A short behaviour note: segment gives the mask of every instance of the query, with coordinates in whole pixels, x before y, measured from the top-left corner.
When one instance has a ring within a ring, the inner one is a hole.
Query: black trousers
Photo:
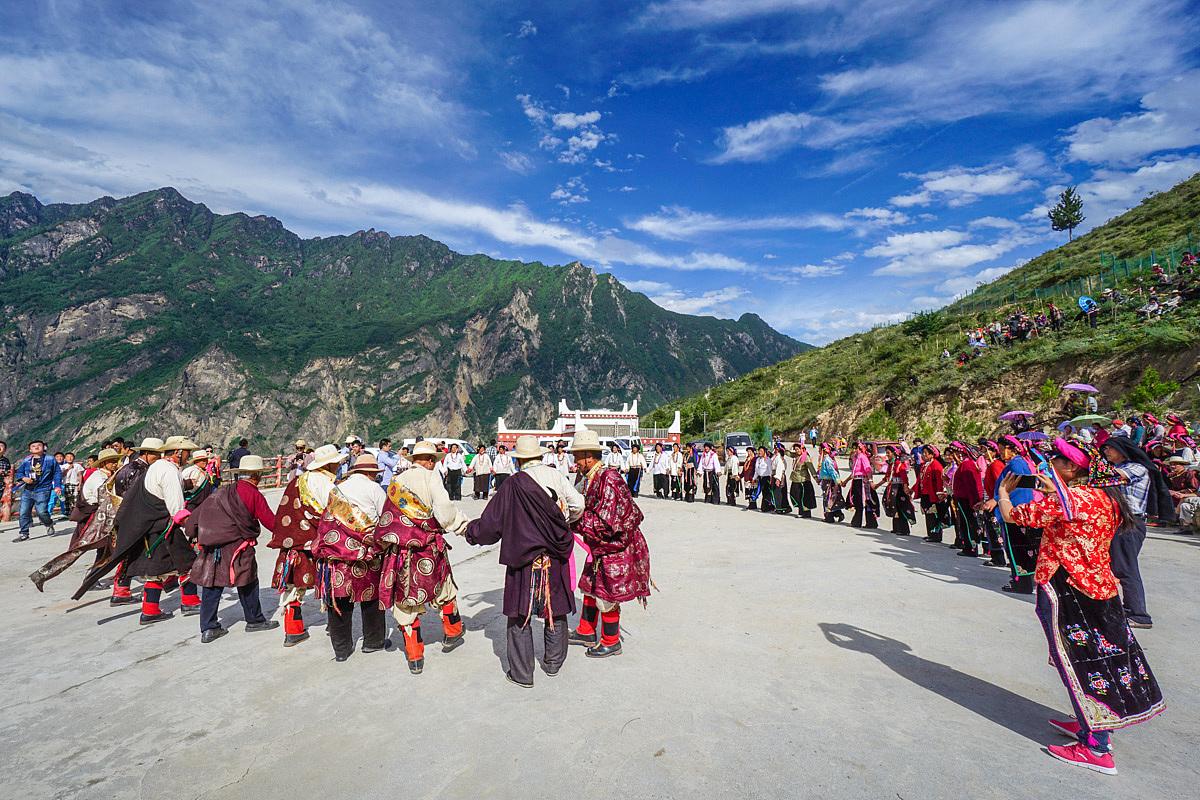
[[[462,470],[447,470],[446,487],[450,500],[461,500],[462,474]]]
[[[493,475],[494,479],[494,483],[493,485],[495,490],[498,491],[503,482],[507,479],[508,475],[507,473],[497,473]]]
[[[1146,524],[1144,518],[1136,518],[1136,524],[1131,528],[1114,535],[1110,548],[1112,571],[1120,582],[1122,590],[1122,602],[1127,617],[1135,621],[1149,624],[1153,621],[1147,610],[1144,587],[1138,563],[1138,557],[1146,536]]]
[[[533,683],[535,655],[533,640],[533,623],[531,619],[528,625],[520,618],[508,617],[506,633],[509,673],[516,682],[527,684]],[[568,650],[568,627],[567,616],[555,616],[553,628],[543,620],[544,668],[548,673],[556,673],[563,665],[566,659]]]
[[[653,483],[654,495],[665,499],[669,493],[668,476],[665,474],[653,474]]]
[[[954,502],[955,512],[956,545],[965,553],[978,553],[978,545],[980,541],[978,514],[967,503],[956,498]]]
[[[703,482],[705,502],[718,505],[720,501],[719,496],[720,473],[715,471],[705,470],[703,473]]]
[[[786,513],[790,514],[792,509],[789,500],[787,480],[782,480],[777,486],[772,480],[773,499],[775,504],[775,510],[780,513]]]
[[[810,479],[803,481],[793,481],[790,485],[789,490],[791,498],[798,511],[800,517],[808,518],[811,517],[811,510],[815,505],[815,493]]]
[[[327,627],[335,656],[348,656],[354,651],[354,640],[352,624],[355,603],[347,597],[337,597],[328,602]],[[380,608],[377,599],[358,604],[362,623],[363,647],[383,647],[386,630],[385,612]]]
[[[941,542],[943,538],[943,530],[949,523],[949,511],[948,502],[943,500],[932,503],[923,498],[921,504],[927,527],[927,538],[933,541]]]
[[[760,510],[764,512],[769,512],[774,510],[774,497],[773,482],[770,477],[759,477],[757,480],[759,491]]]
[[[685,502],[694,502],[697,487],[696,482],[696,474],[694,469],[692,470],[685,470],[683,478],[683,491]]]
[[[678,500],[682,498],[682,478],[679,476],[670,476],[669,481],[670,481],[671,497]]]
[[[867,527],[874,528],[878,526],[878,505],[877,494],[868,479],[857,477],[852,479],[850,486],[850,500],[855,510],[850,525],[854,527],[863,527],[863,518],[865,513]]]
[[[219,605],[224,589],[220,587],[201,587],[201,600],[200,631],[204,631],[222,627],[218,618]],[[249,623],[265,621],[259,598],[259,583],[257,579],[249,585],[236,587],[240,603],[242,607],[245,622]]]
[[[1033,574],[1035,570],[1040,540],[1040,529],[1028,528],[1010,523],[1004,523],[1002,533],[1009,562],[1010,571],[1012,575],[1011,584],[1014,590],[1021,593],[1034,593]]]
[[[982,515],[984,528],[986,534],[988,551],[991,555],[991,563],[1000,566],[1007,566],[1001,534],[1002,532],[993,513],[986,512]]]
[[[726,486],[725,490],[726,502],[729,505],[735,505],[736,499],[738,495],[738,480],[732,476],[728,476],[726,480]]]
[[[639,496],[641,479],[642,479],[643,468],[630,468],[626,476],[626,482],[631,494],[635,498]]]

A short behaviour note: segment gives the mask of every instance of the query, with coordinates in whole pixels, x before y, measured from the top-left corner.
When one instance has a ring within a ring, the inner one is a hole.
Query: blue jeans
[[[48,505],[52,491],[51,489],[33,490],[26,488],[21,494],[19,516],[19,532],[21,536],[27,536],[32,522],[32,515],[35,508],[41,523],[48,528],[54,527],[48,509]]]

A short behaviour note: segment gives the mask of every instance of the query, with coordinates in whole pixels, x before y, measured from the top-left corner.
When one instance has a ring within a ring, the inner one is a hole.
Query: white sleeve
[[[559,493],[567,507],[568,515],[568,521],[573,522],[579,519],[583,512],[585,507],[585,500],[583,496],[572,484],[569,480],[564,477],[560,476],[560,489]]]

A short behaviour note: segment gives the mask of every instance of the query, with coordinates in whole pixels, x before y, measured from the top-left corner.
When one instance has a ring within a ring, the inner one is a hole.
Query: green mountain
[[[1089,382],[1102,390],[1101,405],[1118,410],[1166,405],[1200,411],[1195,384],[1200,372],[1200,303],[1190,299],[1160,319],[1145,321],[1135,312],[1146,300],[1137,291],[1152,285],[1151,258],[1175,265],[1185,248],[1200,248],[1200,173],[1059,248],[1053,249],[938,311],[918,314],[904,322],[853,335],[653,410],[644,421],[660,424],[679,409],[686,434],[724,430],[775,430],[790,436],[815,424],[822,434],[891,439],[901,436],[942,439],[975,436],[1003,427],[995,419],[1000,410],[1020,408],[1039,412],[1042,421],[1059,421],[1062,401],[1057,387],[1066,382]],[[986,352],[963,366],[941,355],[945,349],[956,355],[968,348],[965,333],[1023,309],[1036,315],[1049,302],[1055,302],[1068,316],[1065,331]],[[1100,297],[1103,287],[1114,287],[1131,296],[1123,305],[1105,304],[1099,327],[1094,330],[1077,318],[1076,297],[1082,293]],[[1147,366],[1159,374],[1145,375]]]
[[[460,254],[424,236],[395,237],[371,229],[346,236],[301,239],[272,217],[218,214],[166,188],[121,199],[103,198],[83,205],[46,204],[18,192],[0,199],[0,287],[6,322],[0,335],[0,436],[19,442],[37,434],[60,446],[93,444],[109,436],[186,432],[219,445],[245,434],[264,450],[281,447],[298,435],[321,442],[353,433],[371,438],[411,434],[487,436],[501,414],[512,424],[545,425],[561,397],[586,407],[633,401],[654,405],[789,357],[807,348],[748,313],[736,321],[676,314],[577,262],[561,267]]]

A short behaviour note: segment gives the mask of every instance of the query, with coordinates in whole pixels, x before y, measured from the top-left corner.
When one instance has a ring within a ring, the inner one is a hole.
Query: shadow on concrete
[[[834,645],[873,656],[898,675],[994,723],[1035,742],[1045,739],[1046,720],[1061,716],[1060,712],[998,686],[943,664],[925,659],[913,654],[910,647],[903,642],[845,623],[818,623],[819,627],[827,640]]]

